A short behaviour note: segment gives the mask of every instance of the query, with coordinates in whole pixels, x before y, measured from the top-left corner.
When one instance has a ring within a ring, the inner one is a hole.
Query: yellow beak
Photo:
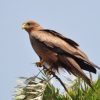
[[[22,29],[24,29],[28,28],[28,24],[27,26],[24,22],[24,24],[22,24]]]

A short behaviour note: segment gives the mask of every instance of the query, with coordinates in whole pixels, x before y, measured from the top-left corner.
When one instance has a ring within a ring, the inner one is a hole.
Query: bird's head
[[[24,29],[29,32],[33,31],[37,31],[42,29],[42,28],[39,24],[34,21],[28,21],[22,24],[22,29]]]

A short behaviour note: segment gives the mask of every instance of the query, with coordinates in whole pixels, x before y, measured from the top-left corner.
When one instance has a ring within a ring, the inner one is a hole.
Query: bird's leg
[[[44,65],[43,64],[43,69],[45,74],[47,75],[51,75],[52,69],[53,68],[48,68]]]
[[[50,67],[46,69],[48,69],[49,70],[45,70],[45,73],[49,75],[51,75],[51,72],[54,72],[52,64],[48,66]],[[45,67],[44,66],[44,68],[45,68]]]
[[[44,60],[43,59],[38,62],[36,62],[37,67],[42,67],[44,64]]]

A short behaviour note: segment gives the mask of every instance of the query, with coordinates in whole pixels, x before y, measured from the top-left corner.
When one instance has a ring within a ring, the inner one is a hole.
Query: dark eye
[[[26,24],[30,26],[32,24],[28,23]]]

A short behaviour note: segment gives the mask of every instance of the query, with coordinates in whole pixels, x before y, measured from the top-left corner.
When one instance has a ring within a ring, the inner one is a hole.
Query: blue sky
[[[100,61],[99,63],[100,55],[100,4],[100,0],[8,0],[1,0],[0,3],[0,99],[3,100],[12,100],[13,91],[16,84],[17,77],[24,76],[32,76],[32,75],[37,73],[38,70],[32,65],[32,63],[38,61],[38,57],[32,49],[28,38],[28,34],[24,31],[21,28],[21,24],[26,21],[32,19],[36,21],[42,25],[46,28],[51,29],[53,29],[61,33],[65,36],[70,38],[74,40],[80,44],[80,48],[88,54],[89,58],[96,64],[100,66]]]

